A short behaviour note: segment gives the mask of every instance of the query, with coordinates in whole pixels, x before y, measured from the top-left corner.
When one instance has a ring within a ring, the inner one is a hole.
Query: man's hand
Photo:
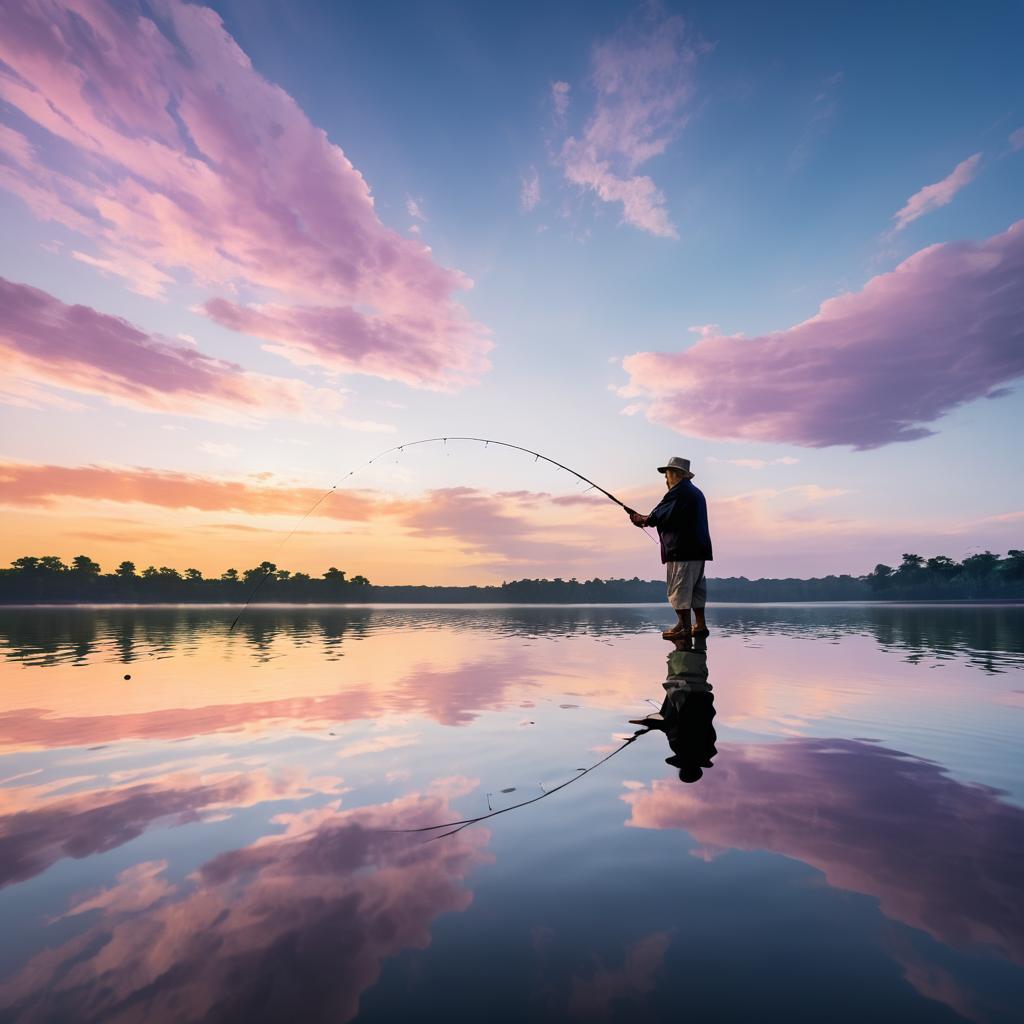
[[[647,525],[647,517],[636,512],[631,512],[630,517],[632,523],[638,527],[643,527]]]

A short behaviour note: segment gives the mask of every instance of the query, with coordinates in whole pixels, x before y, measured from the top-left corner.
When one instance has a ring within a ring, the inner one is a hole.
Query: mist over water
[[[252,607],[231,633],[234,608],[49,608],[0,611],[0,1018],[16,1020],[393,1020],[434,1008],[452,1020],[677,1019],[755,1019],[766,1005],[792,1021],[887,1019],[1011,1021],[1024,998],[1024,762],[1024,608],[831,605],[713,607],[706,665],[711,691],[686,687],[673,729],[631,726],[663,706],[667,650],[663,607]],[[448,836],[410,831],[495,813],[502,813]]]

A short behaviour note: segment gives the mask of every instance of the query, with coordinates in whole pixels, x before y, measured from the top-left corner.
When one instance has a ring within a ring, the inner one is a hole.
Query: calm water
[[[226,609],[6,610],[0,622],[0,1019],[33,1021],[393,1021],[431,1016],[452,1021],[594,1020],[1013,1021],[1024,1004],[1024,608],[733,607],[712,609],[706,666],[711,693],[693,679],[676,692],[676,713],[650,732],[632,724],[662,706],[666,673],[665,610],[632,608],[250,609],[233,635]]]

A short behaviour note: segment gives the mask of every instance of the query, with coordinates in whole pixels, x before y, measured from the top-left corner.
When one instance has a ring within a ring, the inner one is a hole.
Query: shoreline
[[[611,601],[607,602],[447,602],[440,601],[348,602],[289,602],[227,603],[197,602],[69,602],[0,603],[0,610],[113,609],[213,609],[227,611],[269,609],[326,609],[357,608],[376,609],[399,608],[621,608],[665,608],[666,601],[640,602]],[[858,607],[870,606],[905,607],[939,606],[950,607],[1024,607],[1024,598],[979,598],[975,599],[901,599],[889,600],[875,599],[843,600],[723,601],[709,602],[708,608],[801,606]]]

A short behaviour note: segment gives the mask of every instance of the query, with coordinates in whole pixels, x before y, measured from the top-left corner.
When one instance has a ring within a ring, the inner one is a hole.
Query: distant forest
[[[331,567],[319,577],[282,569],[267,561],[242,572],[230,568],[218,578],[205,578],[198,570],[148,567],[140,573],[132,561],[124,561],[110,574],[85,554],[66,564],[57,556],[24,556],[13,561],[10,569],[0,570],[0,604],[71,603],[244,603],[258,586],[258,603],[632,603],[665,601],[665,585],[662,580],[620,579],[523,579],[490,586],[374,586],[367,578]],[[987,551],[958,561],[942,555],[929,558],[905,553],[898,568],[880,564],[865,576],[840,575],[809,579],[709,579],[709,599],[713,602],[774,602],[799,601],[1024,599],[1024,550],[1011,549],[1004,558]]]

